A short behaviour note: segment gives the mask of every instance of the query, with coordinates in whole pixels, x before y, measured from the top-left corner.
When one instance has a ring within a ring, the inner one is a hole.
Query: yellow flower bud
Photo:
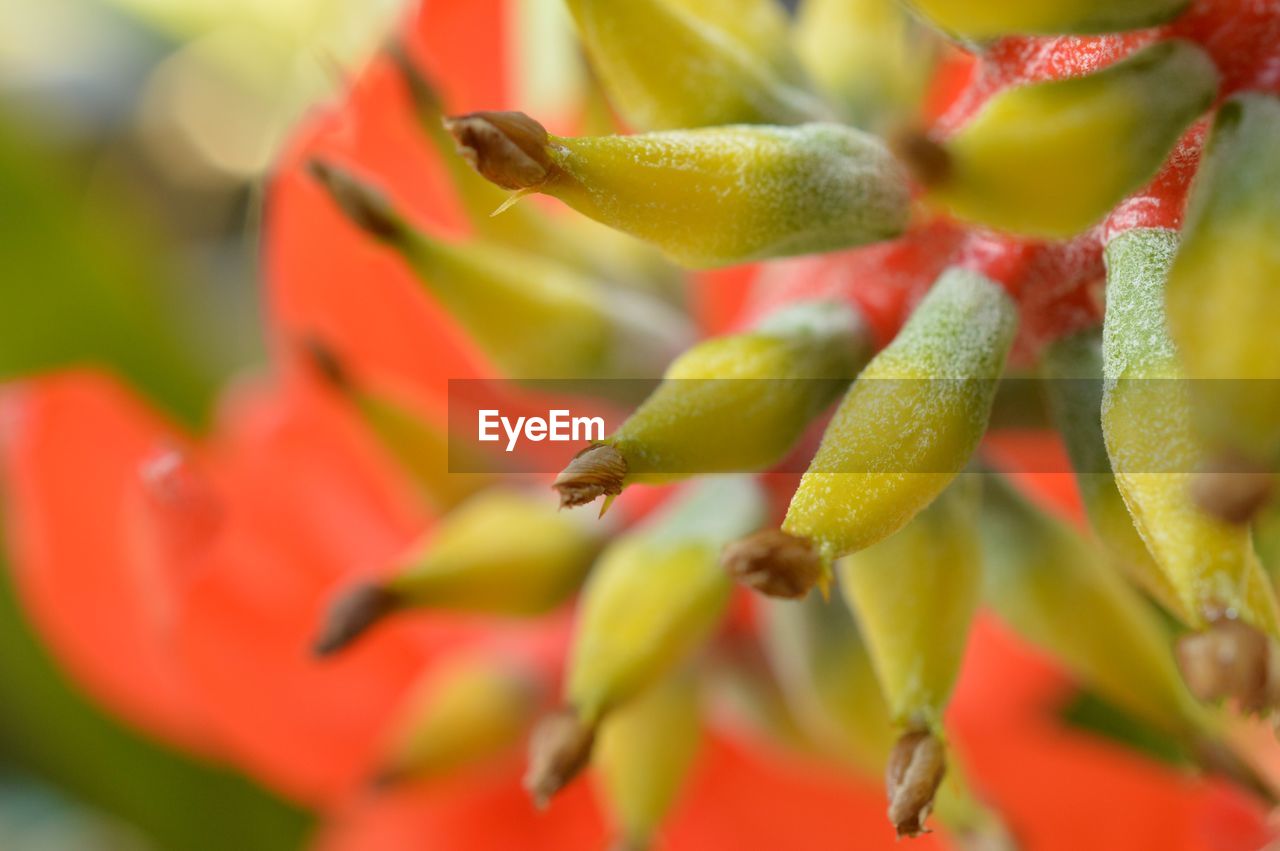
[[[985,596],[1002,620],[1030,642],[1051,653],[1084,682],[1112,702],[1175,736],[1199,735],[1208,729],[1209,717],[1187,692],[1173,659],[1168,634],[1142,599],[1106,563],[1106,555],[1069,527],[1037,510],[995,475],[986,489],[982,526],[987,575]]]
[[[564,694],[566,709],[540,726],[540,734],[530,746],[530,769],[524,781],[537,802],[545,802],[576,775],[587,762],[596,730],[609,713],[633,699],[674,669],[703,643],[719,620],[732,587],[717,561],[722,545],[756,526],[763,520],[765,505],[762,493],[749,479],[713,478],[696,485],[658,515],[611,543],[601,556],[581,594]]]
[[[1016,327],[1016,307],[999,286],[975,272],[954,267],[944,273],[893,342],[870,362],[841,403],[790,505],[782,532],[806,541],[823,563],[872,545],[902,528],[937,496],[966,465],[985,430],[995,392]]]
[[[842,392],[870,353],[869,330],[855,310],[838,303],[814,302],[792,306],[769,317],[750,330],[701,342],[671,362],[661,384],[603,444],[609,449],[582,453],[555,482],[565,506],[579,505],[604,495],[619,493],[627,483],[668,481],[698,474],[762,470],[776,463],[791,449],[807,425]]]
[[[331,610],[315,647],[318,654],[327,655],[343,648],[376,623],[394,613],[421,608],[517,615],[541,614],[564,601],[577,588],[600,546],[597,534],[571,515],[561,514],[544,499],[516,490],[492,489],[477,494],[448,515],[407,556],[391,577],[376,583],[357,586],[338,599]]]
[[[942,714],[958,674],[971,620],[981,589],[981,562],[977,526],[980,483],[976,474],[966,474],[899,532],[838,562],[839,585],[849,606],[855,611],[893,719],[899,727],[940,732]]]
[[[797,127],[733,126],[621,136],[567,138],[550,136],[538,123],[520,113],[479,113],[450,120],[449,126],[462,152],[482,174],[502,187],[550,194],[591,218],[652,243],[686,266],[707,267],[844,248],[898,236],[908,223],[910,201],[905,176],[885,146],[873,136],[836,124],[808,124]]]
[[[451,661],[446,668],[431,673],[412,699],[391,742],[375,781],[381,785],[416,779],[440,777],[498,755],[516,745],[532,723],[543,694],[542,685],[532,671],[521,669],[509,659],[469,657]]]
[[[388,245],[407,263],[426,290],[450,312],[505,375],[515,379],[649,377],[662,368],[692,337],[688,322],[662,303],[639,294],[605,287],[570,268],[537,256],[512,251],[489,243],[450,244],[434,240],[411,226],[384,196],[352,175],[328,165],[313,162],[313,171],[346,215],[363,230]]]
[[[412,479],[424,497],[439,511],[448,510],[492,482],[492,477],[482,473],[449,473],[449,449],[447,432],[405,404],[385,394],[373,391],[355,379],[335,352],[319,339],[311,338],[303,341],[304,353],[317,373],[336,391],[349,400],[370,432]]]
[[[1186,128],[1212,103],[1219,77],[1212,61],[1199,47],[1182,40],[1160,42],[1097,72],[1083,76],[1013,88],[993,96],[967,125],[933,149],[920,140],[902,150],[927,188],[926,198],[961,218],[1008,231],[1047,237],[1069,237],[1096,223],[1123,198],[1151,179]]]
[[[831,101],[839,106],[843,116],[856,126],[876,131],[887,130],[916,119],[936,56],[935,37],[894,0],[806,0],[799,6],[794,36],[796,50],[806,70]]]
[[[1154,26],[1172,19],[1185,9],[1190,0],[1139,0],[1119,3],[1108,0],[1038,0],[1031,2],[1016,0],[910,0],[910,4],[945,31],[965,38],[982,40],[1013,34],[1108,33]]]
[[[605,0],[567,0],[588,55],[618,111],[633,126],[641,130],[685,128],[737,123],[788,124],[825,117],[825,107],[808,89],[788,48],[785,15],[769,0],[636,0],[620,3]]]
[[[1280,184],[1280,99],[1268,94],[1250,93],[1235,97],[1220,108],[1191,191],[1182,242],[1169,273],[1167,296],[1170,329],[1192,386],[1195,423],[1213,454],[1237,458],[1261,472],[1272,473],[1280,456],[1280,295],[1277,283],[1280,278],[1280,198],[1274,188]],[[1261,475],[1259,483],[1265,491],[1269,477]]]
[[[1075,471],[1075,477],[1091,526],[1112,557],[1112,561],[1130,580],[1180,619],[1188,620],[1189,616],[1171,582],[1154,560],[1138,533],[1112,474],[1102,429],[1101,414],[1103,393],[1101,335],[1094,330],[1057,341],[1046,349],[1040,365],[1040,376],[1045,379],[1046,400],[1056,428],[1064,440]]]
[[[1179,239],[1173,232],[1156,229],[1136,229],[1115,236],[1107,246],[1107,302],[1104,332],[1104,393],[1102,420],[1107,449],[1117,482],[1140,536],[1177,593],[1190,625],[1198,628],[1222,617],[1239,618],[1268,634],[1275,635],[1277,622],[1275,597],[1254,551],[1247,528],[1229,524],[1204,514],[1193,502],[1192,487],[1204,451],[1192,432],[1189,393],[1166,323],[1164,305],[1165,279]]]
[[[690,672],[666,678],[609,718],[601,728],[594,761],[606,802],[613,814],[621,841],[619,847],[637,851],[649,848],[651,841],[680,793],[683,782],[696,754],[701,732],[701,721],[697,680]]]

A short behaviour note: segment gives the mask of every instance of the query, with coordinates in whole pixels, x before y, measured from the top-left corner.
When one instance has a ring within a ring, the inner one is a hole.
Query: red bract
[[[312,154],[332,154],[375,175],[430,228],[459,233],[465,226],[411,118],[401,85],[386,63],[376,62],[339,102],[320,108],[287,151],[272,187],[265,236],[272,338],[282,363],[277,376],[231,392],[211,435],[194,446],[111,381],[95,375],[66,375],[34,381],[9,399],[11,421],[4,445],[15,558],[23,598],[51,648],[85,688],[130,722],[181,746],[228,760],[328,816],[319,849],[598,849],[607,829],[587,785],[580,784],[539,815],[521,792],[516,758],[415,788],[379,796],[364,788],[390,725],[410,688],[435,661],[479,645],[520,646],[550,671],[564,652],[564,617],[513,628],[488,619],[435,615],[392,623],[335,661],[314,661],[308,647],[334,591],[357,576],[379,575],[432,520],[400,474],[338,399],[290,365],[297,341],[314,333],[332,344],[359,374],[390,382],[438,408],[449,379],[492,375],[484,358],[401,266],[343,220],[299,167]],[[1197,780],[1065,725],[1055,715],[1073,687],[1057,669],[987,620],[973,642],[950,717],[977,790],[1000,808],[1028,849],[1253,850],[1267,837],[1255,803],[1217,783]],[[894,242],[827,256],[705,275],[695,303],[706,328],[739,326],[779,303],[832,297],[857,304],[886,343],[944,265],[955,262],[979,268],[1009,288],[1024,312],[1022,352],[1097,318],[1090,290],[1101,272],[1093,238],[1063,245],[1017,240],[931,220]],[[737,730],[708,729],[690,786],[663,835],[669,849],[894,848],[879,785],[773,748]],[[451,111],[506,104],[502,1],[428,3],[411,27],[411,46],[440,81]],[[970,87],[940,120],[947,127],[1003,85],[1085,71],[1116,59],[1155,36],[1145,33],[1101,38],[1004,40],[991,49]],[[1176,221],[1202,134],[1196,131],[1153,185],[1116,212],[1116,226]],[[1216,53],[1230,50],[1230,29],[1203,3],[1186,22]],[[1075,498],[1064,476],[1029,478],[1051,501]],[[1045,450],[1006,440],[992,455]],[[750,611],[739,611],[732,626],[750,629]],[[950,96],[940,86],[936,113]],[[941,847],[936,836],[914,847]]]

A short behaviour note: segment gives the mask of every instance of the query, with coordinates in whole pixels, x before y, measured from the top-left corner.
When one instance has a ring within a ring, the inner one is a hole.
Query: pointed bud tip
[[[1271,474],[1246,460],[1230,456],[1223,456],[1209,462],[1192,480],[1192,496],[1197,505],[1206,513],[1225,522],[1237,525],[1245,525],[1269,502],[1273,494],[1274,482]]]
[[[444,127],[456,140],[458,152],[480,174],[500,187],[511,190],[536,189],[545,183],[557,169],[547,153],[548,135],[544,127],[526,114],[518,112],[479,112],[444,119]]]
[[[924,187],[931,187],[943,183],[950,177],[952,170],[951,156],[944,146],[919,129],[904,129],[891,134],[888,140],[889,146],[898,159],[908,170],[913,178]]]
[[[418,112],[439,115],[442,111],[442,102],[438,91],[432,82],[412,59],[404,42],[399,39],[393,39],[384,48],[385,55],[390,59],[406,88],[414,107]]]
[[[334,202],[352,223],[373,237],[385,241],[394,241],[403,235],[403,225],[388,199],[383,193],[346,170],[320,159],[310,159],[307,164],[307,172],[324,187]]]
[[[306,335],[299,342],[299,348],[307,363],[321,380],[338,392],[347,393],[354,389],[355,383],[345,363],[332,347],[322,338],[316,335]]]
[[[595,738],[595,730],[581,722],[573,709],[565,708],[542,719],[535,728],[530,738],[528,766],[523,783],[538,809],[545,809],[556,794],[576,778],[589,762]]]
[[[899,836],[915,837],[928,831],[923,825],[933,806],[934,798],[946,772],[945,749],[941,741],[931,733],[919,731],[905,734],[899,738],[891,753],[886,770],[886,790],[889,801],[888,815]]]
[[[1177,659],[1185,681],[1192,694],[1202,701],[1235,700],[1244,713],[1260,713],[1280,706],[1280,663],[1272,640],[1256,627],[1237,620],[1224,618],[1217,621],[1204,631],[1182,637],[1177,644]]]
[[[612,446],[601,444],[589,447],[578,453],[554,481],[552,486],[560,496],[560,508],[570,508],[589,504],[599,497],[612,497],[620,494],[628,471],[628,465],[622,454]]]
[[[721,558],[722,565],[735,580],[767,596],[790,599],[800,599],[807,595],[813,587],[823,582],[826,572],[822,559],[809,539],[791,534],[777,528],[759,532],[726,545]]]
[[[329,609],[313,648],[315,656],[323,658],[333,655],[351,644],[375,624],[394,612],[399,602],[393,591],[376,584],[369,583],[357,586],[342,594]]]

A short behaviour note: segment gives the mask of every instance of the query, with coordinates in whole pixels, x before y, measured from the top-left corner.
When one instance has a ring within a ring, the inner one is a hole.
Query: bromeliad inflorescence
[[[581,452],[553,481],[563,508],[616,498],[627,486],[768,471],[800,448],[811,425],[837,405],[779,524],[749,476],[687,483],[660,516],[612,536],[511,485],[452,474],[421,448],[444,437],[353,382],[323,345],[310,344],[311,358],[448,515],[394,576],[340,598],[316,646],[332,654],[389,614],[429,607],[533,615],[569,598],[585,578],[560,705],[533,729],[527,788],[543,804],[596,759],[628,844],[653,837],[691,759],[702,667],[709,665],[733,577],[773,598],[761,627],[778,688],[815,741],[836,732],[860,767],[886,771],[890,818],[899,835],[921,834],[932,809],[960,840],[1011,842],[998,816],[976,801],[947,745],[946,709],[980,600],[1093,689],[1175,742],[1188,762],[1260,786],[1225,735],[1224,714],[1202,701],[1230,700],[1247,713],[1280,709],[1280,638],[1275,595],[1249,526],[1268,500],[1280,443],[1277,340],[1280,147],[1280,3],[915,2],[912,17],[888,0],[807,0],[794,22],[771,0],[568,1],[597,81],[631,134],[556,135],[525,113],[487,111],[446,118],[428,82],[402,48],[393,53],[431,142],[442,148],[478,235],[464,244],[422,233],[376,189],[329,161],[312,171],[351,222],[399,256],[507,378],[663,378],[613,434]],[[1093,536],[1084,536],[1025,500],[979,458],[1003,376],[1033,368],[1045,382],[1046,408],[1074,463]],[[762,309],[728,333],[696,343],[667,286],[681,275],[650,248],[612,231],[638,238],[684,268],[708,268],[831,251],[832,263],[855,271],[831,285],[777,269],[761,277]],[[457,674],[467,700],[492,693],[505,710],[472,711],[446,688],[423,722],[438,737],[460,736],[459,752],[433,756],[407,744],[394,773],[456,760],[520,734],[535,701],[524,677],[483,659]],[[613,231],[592,230],[519,199],[546,194]],[[966,86],[926,85],[938,61]],[[839,38],[865,51],[846,58],[830,54]]]

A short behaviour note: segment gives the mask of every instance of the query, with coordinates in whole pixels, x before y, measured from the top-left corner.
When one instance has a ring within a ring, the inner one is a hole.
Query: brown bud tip
[[[528,767],[522,783],[539,809],[545,808],[553,796],[570,783],[585,767],[589,761],[594,743],[595,729],[582,723],[573,709],[565,708],[542,719],[534,729],[530,738]]]
[[[1261,712],[1280,706],[1280,661],[1273,642],[1257,628],[1237,620],[1224,618],[1214,623],[1205,631],[1181,638],[1177,645],[1178,662],[1188,687],[1197,698],[1207,702],[1226,698],[1236,700],[1242,712]]]
[[[802,598],[823,579],[825,570],[822,560],[810,540],[777,529],[762,531],[736,541],[725,547],[721,559],[722,565],[735,580],[771,597],[794,599]]]
[[[369,583],[357,586],[342,594],[329,609],[313,648],[314,654],[319,657],[327,657],[348,646],[375,624],[394,612],[399,604],[394,592],[379,585]]]
[[[1203,470],[1192,478],[1192,496],[1197,505],[1205,512],[1226,522],[1241,525],[1248,523],[1253,517],[1271,498],[1274,484],[1273,476],[1246,460],[1231,456],[1222,456],[1208,463]]]
[[[950,155],[944,146],[921,131],[913,129],[898,132],[890,136],[889,145],[897,157],[907,168],[915,180],[925,187],[936,186],[946,181],[952,173],[952,161]]]
[[[409,773],[399,767],[387,766],[376,771],[368,780],[367,784],[370,791],[377,792],[386,792],[394,789],[404,784],[410,777]]]
[[[513,190],[534,189],[545,183],[557,168],[547,153],[548,136],[544,126],[521,112],[481,112],[444,119],[444,126],[456,141],[459,154],[485,178],[503,188]]]
[[[602,444],[589,447],[578,453],[557,477],[552,485],[559,495],[561,508],[571,508],[588,504],[601,496],[615,496],[621,493],[628,468],[627,462],[620,452],[612,446]]]
[[[398,40],[393,40],[385,48],[386,55],[392,62],[403,81],[416,112],[438,116],[442,111],[442,103],[437,89],[410,57],[404,43]]]
[[[325,383],[339,392],[349,392],[354,386],[354,382],[345,364],[337,354],[322,338],[309,334],[300,341],[299,347],[308,364]]]
[[[403,235],[403,225],[390,202],[382,192],[345,170],[319,159],[313,159],[308,162],[307,168],[310,175],[326,189],[332,199],[352,223],[379,240],[394,241]]]
[[[927,732],[911,732],[900,737],[890,755],[886,771],[886,789],[889,801],[888,814],[899,836],[915,837],[925,832],[924,822],[932,808],[935,795],[945,774],[946,767],[944,746],[937,737]]]

